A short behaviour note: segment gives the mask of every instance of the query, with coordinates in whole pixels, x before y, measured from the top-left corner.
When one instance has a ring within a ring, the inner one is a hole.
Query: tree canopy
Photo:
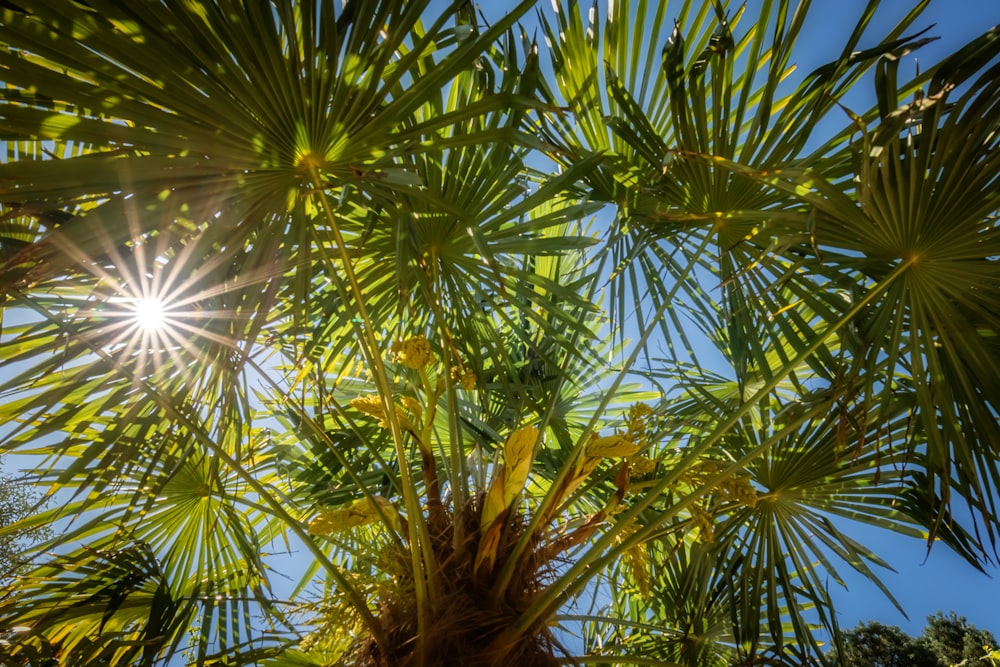
[[[994,667],[1000,663],[1000,650],[993,634],[987,630],[980,630],[952,611],[947,617],[940,612],[927,617],[927,624],[918,638],[913,638],[895,626],[887,626],[878,622],[863,623],[843,634],[843,650],[837,652],[843,657],[843,662],[858,667],[949,667],[957,665],[964,667]]]
[[[525,0],[490,22],[465,0],[159,0],[151,2],[8,0],[0,3],[0,452],[30,462],[30,481],[51,498],[48,508],[0,528],[0,537],[46,525],[53,535],[21,554],[32,565],[0,593],[3,667],[51,665],[356,665],[819,665],[827,661],[819,637],[838,632],[828,588],[853,568],[892,597],[877,575],[887,563],[849,531],[859,521],[954,550],[977,568],[994,563],[1000,520],[1000,30],[994,27],[917,71],[910,58],[936,36],[920,23],[924,0],[884,22],[878,0],[865,4],[816,70],[796,72],[809,0],[537,3]],[[851,108],[840,100],[860,88],[870,91],[870,108]]]
[[[6,527],[17,525],[40,509],[38,494],[33,487],[27,485],[20,479],[5,471],[0,460],[0,526]],[[0,581],[6,580],[23,568],[25,564],[21,562],[20,555],[33,540],[42,538],[49,532],[45,527],[32,526],[28,525],[7,531],[0,539]]]

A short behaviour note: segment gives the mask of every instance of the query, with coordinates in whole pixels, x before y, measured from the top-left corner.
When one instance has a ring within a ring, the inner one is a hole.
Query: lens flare
[[[155,298],[137,300],[134,307],[135,312],[134,317],[136,324],[141,328],[148,331],[158,331],[163,329],[167,324],[167,317],[163,302]]]

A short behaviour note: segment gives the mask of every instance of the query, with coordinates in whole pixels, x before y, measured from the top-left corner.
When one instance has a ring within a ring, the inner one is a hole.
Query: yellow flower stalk
[[[641,447],[647,444],[648,438],[649,417],[653,414],[653,409],[649,406],[643,403],[636,403],[630,407],[626,419],[627,437],[635,444]]]
[[[423,409],[419,401],[412,397],[404,396],[400,398],[400,403],[415,416],[414,417],[418,422],[421,418],[423,413]]]
[[[434,359],[434,355],[429,342],[424,335],[418,335],[401,342],[392,346],[397,360],[404,365],[413,369],[418,369],[428,366]]]
[[[514,431],[508,438],[504,446],[505,478],[503,488],[503,498],[505,507],[509,506],[524,488],[532,463],[535,443],[538,437],[538,429],[533,426],[529,426]]]
[[[379,427],[388,428],[389,424],[382,400],[378,395],[369,395],[355,398],[350,401],[350,405],[356,409],[370,416],[379,420]],[[408,430],[413,430],[412,424],[406,415],[402,406],[398,405],[394,405],[399,423],[402,428]]]
[[[703,543],[712,543],[714,539],[713,518],[711,514],[697,507],[691,508],[691,518],[694,525],[698,530],[697,540]]]
[[[642,597],[648,597],[651,591],[651,561],[647,547],[645,543],[639,543],[624,551],[621,562],[624,569],[630,573],[637,586]],[[633,517],[627,524],[620,527],[614,538],[615,544],[621,544],[639,530],[639,525]]]
[[[748,475],[743,474],[730,477],[716,483],[712,489],[722,500],[742,504],[753,508],[757,501],[757,491]],[[710,459],[704,459],[692,467],[682,475],[681,479],[693,488],[704,484],[711,478],[724,470],[725,466],[722,462]]]
[[[385,419],[385,412],[383,404],[380,398],[375,395],[356,397],[350,401],[350,405],[356,409],[368,415],[384,421]]]
[[[470,391],[474,389],[476,385],[476,379],[475,374],[470,371],[463,370],[458,367],[452,367],[450,371],[450,379],[463,390]]]
[[[509,508],[523,489],[530,471],[535,443],[538,437],[538,429],[532,426],[528,426],[515,431],[508,437],[503,450],[504,464],[497,472],[485,497],[480,522],[481,531],[485,534],[497,517]]]
[[[651,473],[656,469],[657,462],[645,456],[636,456],[630,459],[630,464],[634,475],[638,477]]]
[[[584,453],[586,457],[601,458],[620,458],[632,456],[639,450],[639,446],[626,437],[621,435],[614,435],[612,436],[596,437],[591,439],[585,447]]]
[[[748,476],[738,476],[728,480],[720,486],[726,499],[752,508],[756,505],[757,499],[757,493]]]
[[[361,498],[344,507],[332,508],[319,508],[318,516],[309,523],[309,533],[316,535],[332,535],[352,528],[370,523],[378,518],[378,509],[366,498]],[[398,530],[401,525],[397,511],[389,500],[380,496],[374,496],[372,500],[380,507],[392,526]]]

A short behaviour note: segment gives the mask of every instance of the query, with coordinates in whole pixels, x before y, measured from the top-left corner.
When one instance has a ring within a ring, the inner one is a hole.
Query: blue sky
[[[846,590],[832,583],[830,587],[838,612],[838,619],[842,628],[850,628],[865,620],[877,620],[890,625],[897,625],[914,636],[919,634],[925,623],[926,616],[939,610],[945,613],[953,611],[981,629],[988,629],[1000,639],[1000,569],[995,566],[987,568],[987,575],[978,571],[953,552],[942,547],[934,547],[928,556],[925,541],[890,534],[868,527],[861,527],[851,532],[852,537],[872,548],[898,571],[879,575],[906,611],[909,619],[905,618],[879,590],[861,576],[847,576],[854,573],[842,572],[849,586]]]

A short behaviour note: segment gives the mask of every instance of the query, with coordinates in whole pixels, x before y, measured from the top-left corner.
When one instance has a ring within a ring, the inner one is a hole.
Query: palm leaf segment
[[[930,475],[918,493],[926,497],[934,532],[945,527],[952,492],[965,499],[984,523],[986,540],[995,545],[998,532],[996,494],[999,479],[995,464],[1000,448],[996,426],[999,414],[997,375],[1000,368],[1000,345],[996,333],[1000,324],[995,306],[1000,287],[1000,272],[996,259],[1000,241],[997,219],[998,158],[1000,154],[997,75],[1000,41],[995,28],[936,69],[925,98],[882,117],[879,127],[858,144],[856,168],[858,206],[845,221],[819,206],[818,231],[821,242],[847,254],[862,253],[860,261],[844,260],[843,265],[876,281],[897,265],[907,264],[906,271],[875,308],[857,324],[866,361],[869,392],[884,396],[886,383],[898,378],[909,385],[919,419],[919,441],[927,443],[920,462]],[[968,83],[963,78],[992,60],[993,64]],[[962,95],[948,95],[956,85],[968,86]],[[916,123],[908,129],[899,127],[905,122]],[[840,228],[825,239],[830,227]]]

